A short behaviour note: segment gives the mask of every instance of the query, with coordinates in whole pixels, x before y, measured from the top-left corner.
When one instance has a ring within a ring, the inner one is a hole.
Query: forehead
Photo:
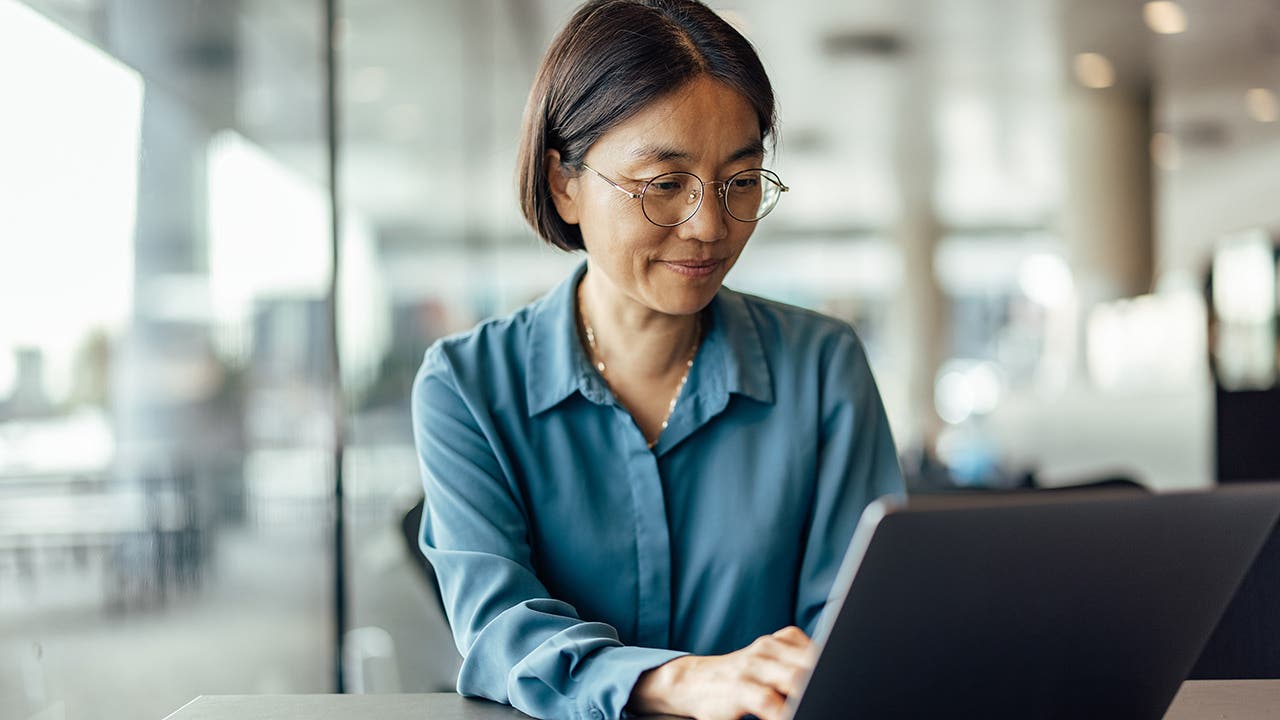
[[[747,148],[762,148],[758,114],[743,95],[721,82],[707,77],[701,77],[651,103],[604,134],[593,147],[594,154],[606,154],[619,161],[640,162],[685,158],[694,160],[720,158]]]

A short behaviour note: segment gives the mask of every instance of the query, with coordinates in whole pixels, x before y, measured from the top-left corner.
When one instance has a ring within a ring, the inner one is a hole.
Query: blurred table
[[[1164,720],[1198,720],[1210,718],[1228,720],[1249,720],[1280,717],[1280,680],[1194,680],[1184,682],[1166,715]]]
[[[483,701],[466,699],[454,694],[405,694],[401,695],[270,695],[248,696],[200,696],[164,720],[367,720],[513,720],[528,717],[509,707]],[[1183,684],[1164,720],[1258,720],[1280,716],[1280,680],[1230,680],[1226,681],[1189,681]]]

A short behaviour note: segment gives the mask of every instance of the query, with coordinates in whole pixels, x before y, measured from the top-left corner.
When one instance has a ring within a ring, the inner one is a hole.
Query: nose
[[[707,183],[707,185],[715,185],[715,192],[712,198],[705,197],[706,189],[705,185],[692,191],[691,201],[695,202],[701,199],[701,205],[690,219],[678,226],[682,238],[695,240],[708,243],[723,240],[727,235],[728,228],[723,203],[723,186],[719,183]]]

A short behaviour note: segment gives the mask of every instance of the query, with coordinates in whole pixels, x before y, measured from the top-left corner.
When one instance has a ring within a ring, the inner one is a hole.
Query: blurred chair
[[[355,549],[351,580],[355,592],[352,605],[351,628],[347,632],[342,662],[343,672],[352,693],[434,693],[455,691],[461,659],[444,615],[439,586],[416,541],[423,505],[420,490],[409,496],[393,498],[384,523],[366,533]]]
[[[375,626],[367,626],[350,630],[345,633],[343,665],[344,677],[348,684],[348,692],[355,694],[371,694],[401,691],[401,684],[395,660],[396,648],[391,634],[383,628]]]
[[[1190,676],[1195,679],[1280,678],[1280,528],[1278,524],[1259,553],[1205,647]],[[1269,387],[1248,388],[1236,387],[1238,381],[1222,377],[1219,350],[1232,353],[1210,341],[1209,363],[1214,379],[1214,447],[1216,479],[1221,484],[1262,480],[1280,481],[1280,444],[1275,440],[1280,434],[1280,380],[1273,380]],[[1209,339],[1222,334],[1222,309],[1215,305],[1214,272],[1205,274],[1204,295],[1211,311],[1207,314]],[[1280,238],[1273,238],[1275,267],[1280,268]],[[1264,296],[1260,299],[1270,309],[1280,309],[1280,296],[1275,303]],[[1237,354],[1244,346],[1231,344]]]
[[[1124,474],[1113,474],[1089,479],[1081,482],[1047,487],[1040,487],[1039,491],[1060,491],[1106,489],[1112,489],[1147,490],[1143,484],[1131,476]]]
[[[419,497],[417,501],[404,515],[401,521],[401,529],[408,553],[415,560],[414,564],[420,575],[426,583],[430,594],[434,597],[442,617],[447,618],[438,579],[433,567],[422,552],[419,543],[422,515],[425,503],[425,497]]]

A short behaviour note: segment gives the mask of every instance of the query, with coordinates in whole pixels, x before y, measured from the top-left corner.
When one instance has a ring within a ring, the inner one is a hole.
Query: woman
[[[863,506],[880,495],[904,492],[892,439],[862,348],[850,327],[825,316],[734,292],[720,286],[756,226],[787,188],[763,165],[765,145],[774,132],[774,99],[765,71],[747,40],[695,0],[592,0],[576,12],[543,59],[527,108],[519,169],[524,214],[545,240],[567,250],[585,250],[586,262],[557,289],[517,312],[429,348],[413,389],[414,426],[426,494],[421,546],[437,571],[452,628],[463,658],[458,692],[504,702],[539,718],[617,718],[624,712],[715,718],[776,718],[813,662],[812,634]]]

